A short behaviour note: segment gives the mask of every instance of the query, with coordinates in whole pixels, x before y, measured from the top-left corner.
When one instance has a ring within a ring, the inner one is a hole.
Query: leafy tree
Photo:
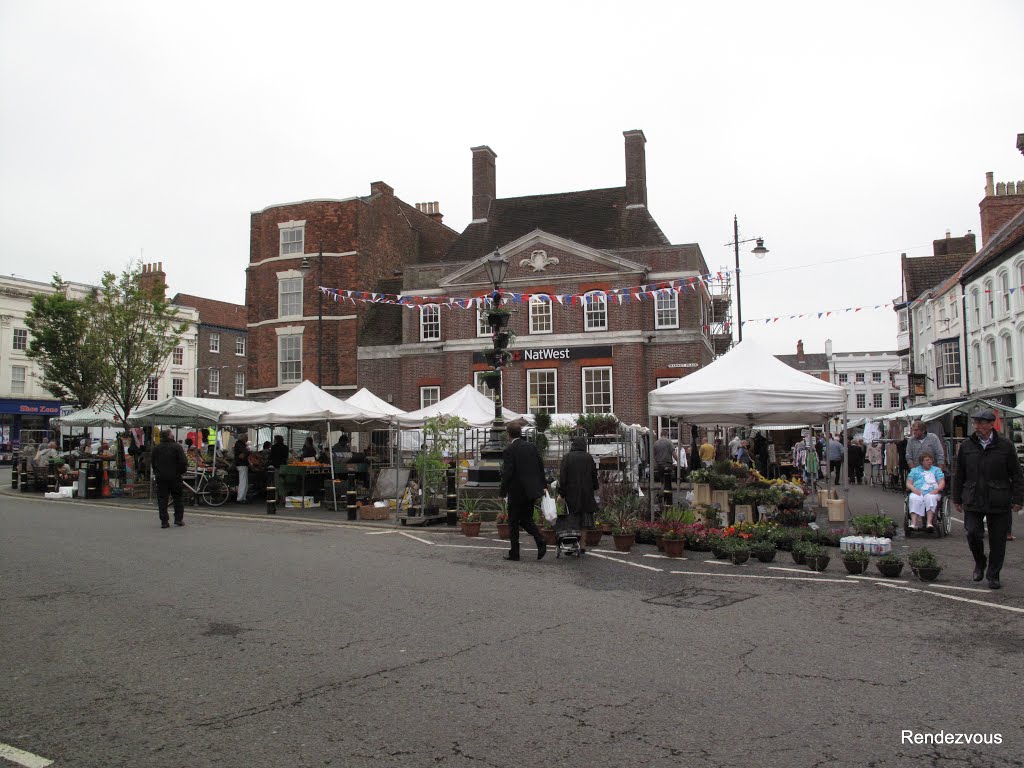
[[[68,296],[68,285],[56,273],[51,282],[54,289],[53,294],[38,294],[33,297],[31,310],[26,316],[25,322],[32,335],[26,355],[39,361],[43,374],[42,386],[60,400],[77,402],[81,408],[91,407],[100,397],[100,372],[104,364],[98,350],[88,301]]]
[[[144,400],[150,377],[157,374],[186,329],[187,323],[177,322],[176,311],[165,297],[165,287],[161,282],[148,289],[141,282],[141,264],[130,264],[120,276],[105,271],[94,301],[90,303],[91,324],[96,335],[100,358],[104,363],[99,372],[98,384],[104,398],[113,405],[122,422],[127,423],[130,415]]]

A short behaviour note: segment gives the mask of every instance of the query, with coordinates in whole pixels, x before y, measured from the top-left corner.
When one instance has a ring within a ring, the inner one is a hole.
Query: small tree
[[[101,395],[100,382],[105,361],[100,352],[91,317],[89,301],[68,297],[68,285],[56,273],[51,282],[54,289],[53,294],[38,294],[32,298],[32,307],[24,320],[32,335],[27,352],[28,357],[37,360],[42,368],[43,378],[42,386],[60,400],[74,401],[82,408],[91,407]]]

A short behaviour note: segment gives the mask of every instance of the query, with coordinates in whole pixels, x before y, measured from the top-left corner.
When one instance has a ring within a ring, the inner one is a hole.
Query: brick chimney
[[[952,237],[948,229],[944,239],[933,240],[933,255],[935,256],[976,254],[976,242],[974,233],[968,230],[967,234],[961,237]]]
[[[376,181],[371,183],[370,187],[371,189],[371,195],[381,195],[389,197],[394,195],[394,189],[383,181]]]
[[[806,360],[805,356],[804,347],[802,340],[798,340],[797,345],[797,362],[802,364]]]
[[[471,148],[472,156],[472,220],[487,220],[493,202],[496,198],[496,154],[489,146],[484,145]]]
[[[986,172],[985,196],[979,205],[980,210],[982,245],[984,246],[996,232],[1024,207],[1024,181],[993,183],[993,172]]]
[[[162,262],[143,264],[139,282],[141,290],[145,293],[157,292],[161,297],[165,297],[166,283],[166,276],[162,269]]]
[[[645,151],[646,138],[642,130],[630,130],[622,132],[625,138],[626,198],[628,206],[647,206],[646,168]]]
[[[439,209],[439,204],[437,201],[418,203],[416,205],[416,209],[439,224],[443,222],[443,215]]]

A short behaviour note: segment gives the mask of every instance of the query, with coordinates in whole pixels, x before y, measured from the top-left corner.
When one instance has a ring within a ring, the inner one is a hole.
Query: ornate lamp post
[[[758,258],[763,258],[769,251],[764,246],[764,240],[760,237],[740,240],[738,236],[738,219],[734,214],[734,241],[725,245],[730,245],[734,246],[735,259],[736,295],[736,303],[737,325],[738,335],[737,342],[742,342],[741,286],[739,252],[739,246],[744,243],[755,242],[756,246],[750,251]]]

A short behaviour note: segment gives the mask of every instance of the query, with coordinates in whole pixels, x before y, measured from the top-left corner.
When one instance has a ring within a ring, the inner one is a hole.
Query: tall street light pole
[[[737,343],[742,341],[741,281],[739,246],[743,243],[755,242],[757,246],[751,251],[758,258],[763,258],[769,251],[764,246],[763,238],[750,238],[743,240],[739,240],[738,219],[734,214],[734,241],[725,245],[734,245],[735,261],[736,309],[738,334]]]

